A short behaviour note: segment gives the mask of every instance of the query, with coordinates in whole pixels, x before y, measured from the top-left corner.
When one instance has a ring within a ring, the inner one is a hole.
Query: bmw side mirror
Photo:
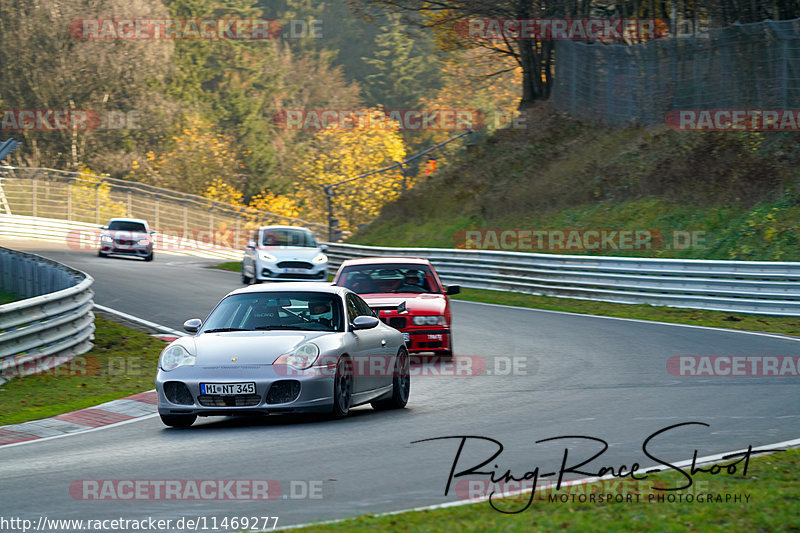
[[[156,234],[156,231],[155,230],[151,230],[150,229],[149,234],[152,235]]]
[[[327,252],[328,248],[329,247],[325,244],[321,244],[319,247],[322,252]]]
[[[453,295],[458,294],[462,291],[460,285],[448,285],[446,289],[446,295]]]
[[[99,228],[102,230],[108,230],[108,226],[104,225]]]
[[[357,330],[370,329],[375,327],[380,323],[379,319],[373,316],[359,316],[354,319],[352,326],[352,330]]]
[[[255,249],[255,242],[253,241],[249,241],[246,246],[247,249]]]
[[[197,318],[193,318],[188,320],[184,322],[183,327],[185,331],[192,333],[196,333],[199,329],[202,324],[201,319]]]

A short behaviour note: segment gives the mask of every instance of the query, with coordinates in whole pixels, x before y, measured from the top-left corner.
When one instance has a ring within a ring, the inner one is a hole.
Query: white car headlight
[[[105,242],[109,243],[114,241],[113,240],[109,234],[102,234],[100,238],[101,242]]]
[[[435,316],[415,316],[413,319],[413,325],[439,325],[446,326],[447,324],[444,316],[440,315]]]
[[[323,253],[320,253],[312,259],[312,263],[319,264],[326,263],[328,260],[327,256]]]
[[[304,370],[312,366],[319,356],[320,351],[317,345],[309,342],[302,345],[288,353],[280,356],[272,363],[275,365],[288,365],[298,370]]]
[[[262,261],[273,262],[277,262],[277,258],[271,254],[270,254],[266,252],[259,252],[259,257]]]
[[[195,366],[196,357],[190,353],[181,345],[171,345],[162,351],[159,364],[162,370],[166,371],[170,371],[180,366]]]
[[[148,245],[149,241],[146,239],[142,239],[138,240],[137,244],[141,246],[145,246]]]

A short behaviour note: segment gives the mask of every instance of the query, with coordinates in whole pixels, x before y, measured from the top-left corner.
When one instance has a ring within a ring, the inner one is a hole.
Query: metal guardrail
[[[3,291],[18,295],[25,299],[0,306],[0,383],[4,382],[11,376],[32,374],[53,368],[91,349],[94,330],[92,278],[84,273],[43,257],[0,247],[0,287]]]
[[[422,248],[393,248],[327,243],[331,267],[336,269],[344,259],[379,256],[422,257],[430,260],[445,283],[458,284],[468,288],[489,289],[542,295],[634,304],[648,304],[675,307],[785,316],[800,316],[800,262],[778,262],[631,258],[544,254],[494,251]]]
[[[98,225],[89,223],[37,217],[0,214],[0,238],[11,239],[30,239],[62,243],[75,250],[90,250],[95,252],[100,248],[99,239],[102,231]],[[154,250],[156,254],[165,253],[175,255],[184,255],[225,260],[241,260],[243,256],[243,249],[237,249],[214,243],[222,240],[213,238],[214,234],[210,230],[203,233],[208,234],[210,242],[205,242],[175,234],[157,232],[154,236]]]
[[[191,232],[228,230],[237,239],[236,246],[243,249],[252,230],[261,225],[275,224],[305,225],[321,235],[327,230],[326,225],[242,206],[238,206],[187,193],[183,193],[138,182],[54,169],[0,166],[0,184],[5,192],[10,214],[103,224],[113,217],[130,217],[146,219],[155,230],[186,233]]]

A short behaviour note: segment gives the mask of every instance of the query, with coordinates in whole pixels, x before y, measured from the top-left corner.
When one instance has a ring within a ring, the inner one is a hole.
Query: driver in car
[[[395,292],[425,292],[425,290],[421,283],[420,271],[415,269],[410,269],[405,272],[404,277],[403,284],[393,291]]]
[[[333,320],[321,315],[325,315],[331,312],[331,305],[329,301],[324,301],[321,300],[317,301],[309,301],[309,312],[311,319],[323,325],[332,330],[332,321]]]

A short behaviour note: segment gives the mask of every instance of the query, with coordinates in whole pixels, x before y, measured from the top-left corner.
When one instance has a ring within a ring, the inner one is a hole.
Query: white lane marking
[[[129,321],[173,335],[180,337],[186,336],[186,333],[178,331],[168,327],[152,322],[140,318],[114,309],[94,303],[94,307],[104,312],[118,316]]]
[[[86,434],[91,432],[103,430],[140,421],[158,416],[158,413],[151,413],[153,414],[145,415],[140,417],[122,421],[106,425],[75,432],[66,433],[58,435],[19,442],[6,444],[0,446],[0,454],[6,448],[31,444],[67,437]]]
[[[676,327],[680,327],[745,334],[762,336],[793,341],[800,342],[800,337],[781,334],[732,329],[716,327],[686,324],[639,319],[587,314],[572,312],[542,309],[471,301],[452,299],[455,302],[522,310],[536,312],[559,314],[592,318],[614,320],[635,322],[645,324],[656,324]]]
[[[405,513],[441,509],[481,503],[489,500],[488,496],[468,500],[451,502],[382,513],[373,514],[370,516],[379,517],[396,515]],[[706,456],[695,459],[689,459],[671,464],[677,467],[690,466],[694,460],[696,466],[723,461],[725,457],[734,454],[747,452],[746,448],[735,451]],[[800,438],[777,443],[760,446],[752,450],[753,454],[761,449],[767,449],[782,448],[786,449],[800,447]],[[286,530],[312,526],[339,523],[356,517],[345,518],[326,521],[305,523],[280,527],[274,530]],[[600,477],[594,477],[562,482],[562,486],[573,486],[586,484],[609,479],[618,479],[611,475]],[[504,492],[504,497],[528,494],[532,490],[525,490]],[[666,471],[668,466],[643,468],[642,472]],[[541,491],[550,489],[555,487],[555,483],[536,488]],[[758,455],[764,457],[773,453]]]

